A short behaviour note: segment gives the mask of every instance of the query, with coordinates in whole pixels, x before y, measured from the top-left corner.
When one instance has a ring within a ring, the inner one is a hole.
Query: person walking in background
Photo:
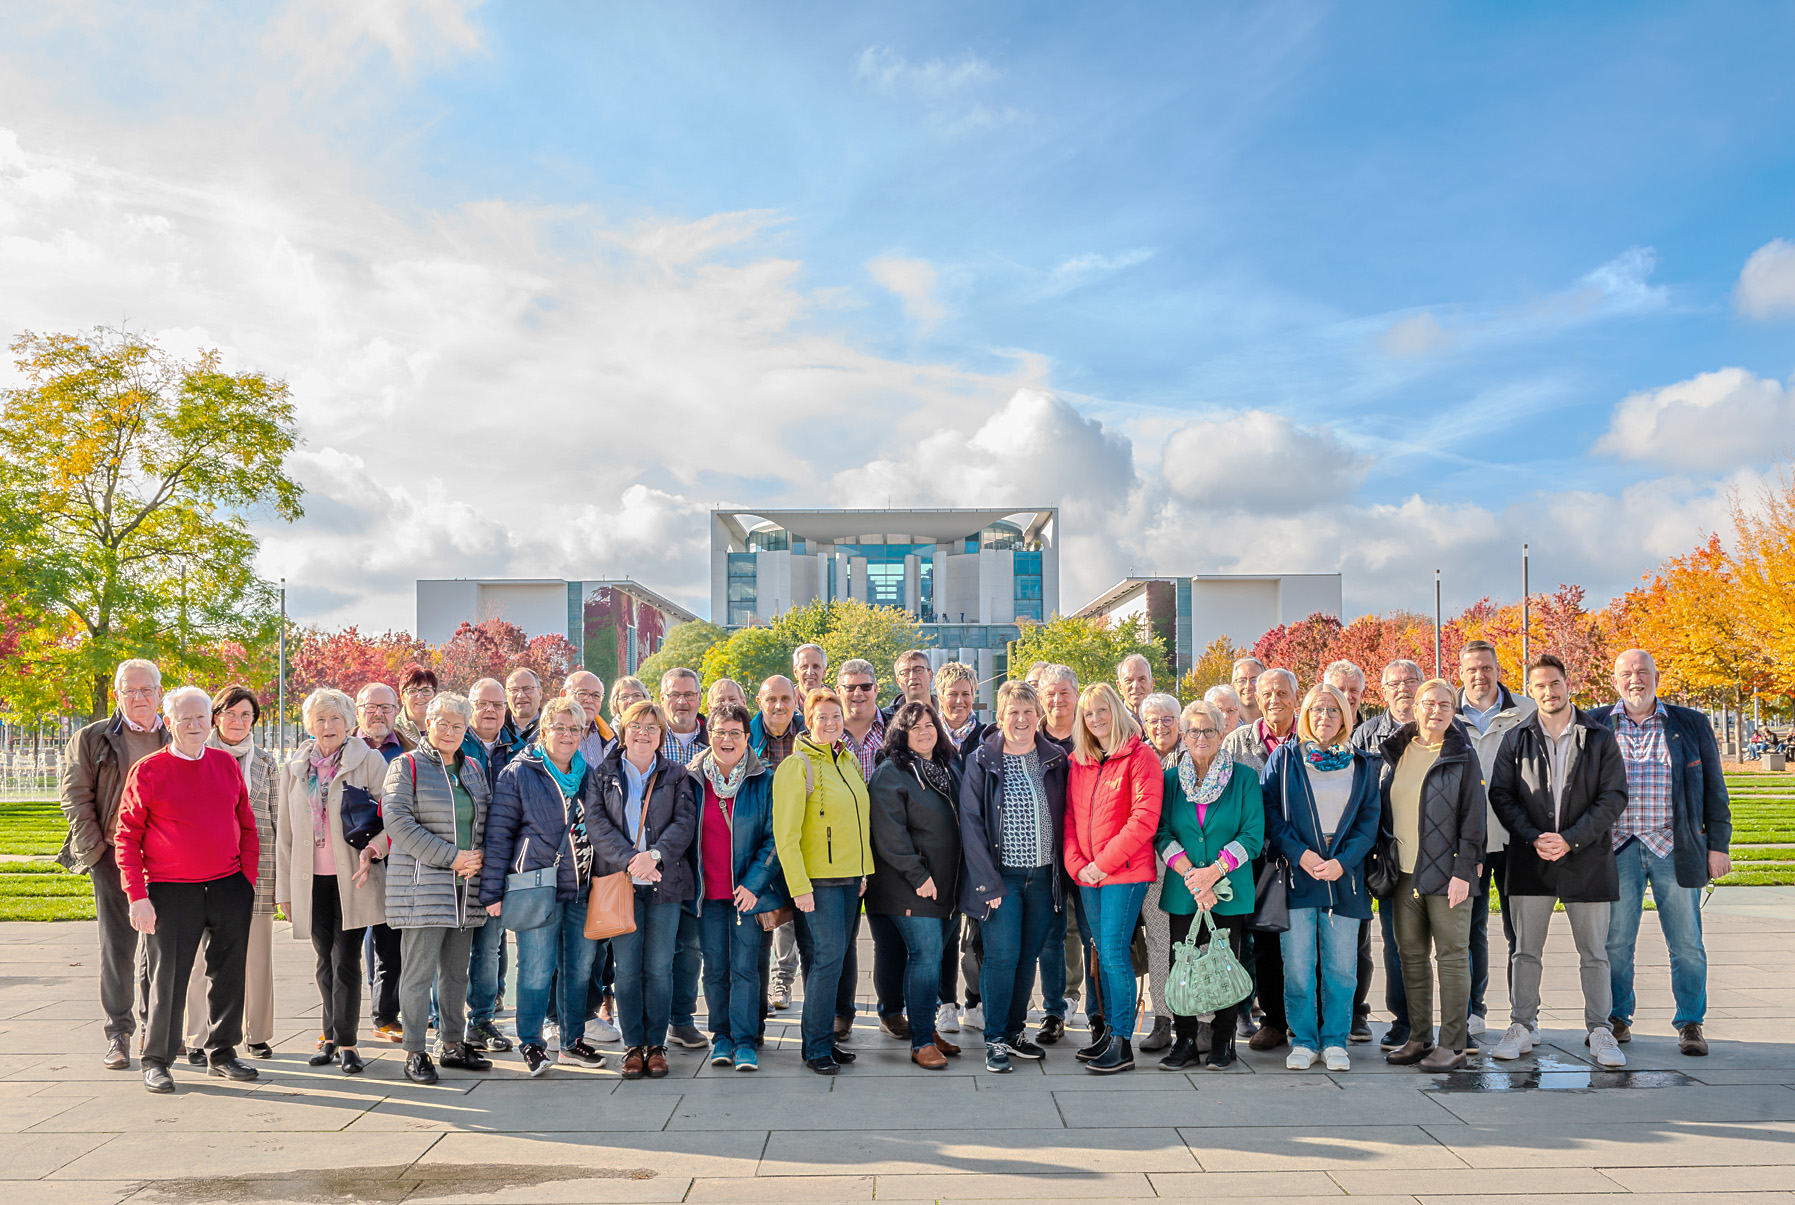
[[[142,1062],[146,1089],[157,1094],[176,1090],[169,1068],[181,1051],[185,998],[196,955],[204,945],[208,1024],[204,1044],[210,1075],[241,1082],[257,1080],[259,1072],[236,1057],[241,1040],[247,946],[260,855],[257,825],[240,768],[228,753],[207,747],[213,701],[199,687],[183,686],[169,693],[161,702],[172,744],[137,761],[127,775],[119,803],[115,840],[121,886],[130,903],[130,924],[146,938],[149,986]]]
[[[1496,1059],[1511,1060],[1528,1053],[1537,1042],[1542,957],[1555,904],[1562,901],[1579,955],[1587,1043],[1599,1065],[1614,1068],[1626,1063],[1611,1029],[1612,984],[1606,946],[1613,904],[1620,894],[1611,828],[1627,805],[1627,777],[1614,733],[1574,706],[1564,662],[1550,653],[1535,658],[1527,667],[1526,690],[1538,709],[1534,718],[1504,737],[1488,789],[1490,801],[1511,836],[1507,862],[1508,896],[1518,940],[1512,967],[1510,1024],[1492,1053]]]
[[[135,988],[140,937],[132,923],[130,901],[124,891],[116,859],[114,837],[120,800],[127,776],[137,762],[168,745],[170,737],[160,714],[162,697],[160,669],[151,661],[133,659],[119,663],[113,675],[114,714],[80,728],[68,742],[60,784],[60,809],[69,827],[57,861],[67,869],[88,874],[94,898],[99,939],[99,984],[107,1047],[102,1062],[108,1070],[127,1070],[130,1065],[129,1041],[136,1031]]]

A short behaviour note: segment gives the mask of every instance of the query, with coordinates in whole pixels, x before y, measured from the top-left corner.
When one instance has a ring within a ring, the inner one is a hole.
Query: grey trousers
[[[1171,1019],[1173,1015],[1166,1005],[1164,991],[1170,968],[1170,916],[1159,908],[1162,879],[1157,879],[1149,885],[1141,912],[1141,920],[1144,927],[1149,967],[1148,982],[1150,999],[1155,1019],[1164,1018]]]
[[[1413,891],[1411,875],[1401,875],[1392,896],[1396,911],[1393,919],[1413,1037],[1424,1041],[1432,1034],[1434,993],[1434,965],[1438,970],[1440,1003],[1439,1046],[1462,1052],[1468,1043],[1468,1009],[1471,985],[1469,940],[1476,898],[1470,898],[1456,908],[1448,907],[1446,896],[1419,896]]]
[[[1564,906],[1579,956],[1586,1029],[1611,1028],[1612,982],[1606,946],[1612,903],[1566,902]],[[1533,1025],[1537,1020],[1540,1005],[1541,959],[1556,901],[1554,897],[1510,895],[1508,901],[1517,935],[1517,944],[1512,966],[1511,1001],[1511,1022]]]
[[[775,988],[783,987],[789,991],[796,980],[799,958],[794,922],[788,922],[772,930],[772,943],[770,985]]]
[[[432,986],[436,986],[439,1005],[438,1036],[443,1043],[466,1042],[466,1000],[472,947],[476,930],[432,927],[401,929],[401,970],[399,996],[404,1049],[407,1054],[424,1052],[431,1009]]]
[[[147,1007],[148,979],[145,953],[140,947],[140,937],[129,921],[129,901],[125,893],[112,849],[109,845],[90,871],[98,924],[100,994],[107,1038],[130,1038],[138,1029],[134,1005],[140,1010]]]

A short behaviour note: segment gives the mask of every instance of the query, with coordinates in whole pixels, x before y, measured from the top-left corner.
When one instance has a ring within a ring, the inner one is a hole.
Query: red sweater
[[[240,872],[254,885],[260,851],[256,825],[243,776],[235,759],[221,750],[207,748],[197,762],[178,757],[167,747],[138,761],[128,773],[121,798],[115,834],[115,854],[123,887],[131,902],[147,898],[149,882],[209,882]]]

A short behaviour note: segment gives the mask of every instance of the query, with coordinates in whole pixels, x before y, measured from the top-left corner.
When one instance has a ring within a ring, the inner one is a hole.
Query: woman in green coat
[[[1224,719],[1218,707],[1200,700],[1187,705],[1180,719],[1183,750],[1175,766],[1165,772],[1164,799],[1155,845],[1166,866],[1158,907],[1168,914],[1171,941],[1175,944],[1187,938],[1198,907],[1208,908],[1214,925],[1226,931],[1235,956],[1241,957],[1246,928],[1255,907],[1252,861],[1261,851],[1264,832],[1264,803],[1257,772],[1220,753]],[[1159,1065],[1164,1070],[1181,1071],[1198,1059],[1199,1020],[1194,1016],[1174,1015],[1174,1043]],[[1207,1066],[1221,1070],[1232,1064],[1235,1054],[1237,1004],[1215,1012]],[[1233,890],[1227,898],[1217,897],[1216,884],[1225,877]],[[1204,931],[1205,946],[1214,929]]]

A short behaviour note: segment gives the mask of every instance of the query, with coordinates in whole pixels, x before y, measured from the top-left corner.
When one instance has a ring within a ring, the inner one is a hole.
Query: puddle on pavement
[[[477,1195],[560,1181],[596,1179],[649,1180],[658,1174],[649,1168],[629,1169],[490,1164],[337,1168],[154,1181],[142,1184],[135,1201],[200,1205],[264,1202],[272,1199],[320,1205],[402,1202],[410,1198],[444,1195]]]
[[[1444,1093],[1478,1093],[1536,1091],[1581,1092],[1621,1089],[1651,1089],[1698,1084],[1696,1080],[1682,1073],[1666,1071],[1606,1071],[1543,1057],[1532,1070],[1470,1069],[1437,1076],[1435,1086],[1426,1090]]]

